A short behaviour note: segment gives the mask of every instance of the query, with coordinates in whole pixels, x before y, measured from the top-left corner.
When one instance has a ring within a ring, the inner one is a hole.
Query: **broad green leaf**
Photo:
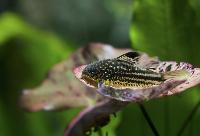
[[[133,14],[132,23],[130,31],[130,36],[132,43],[132,47],[158,57],[162,59],[169,60],[174,60],[188,62],[196,66],[200,66],[199,60],[200,54],[199,55],[200,45],[200,1],[198,0],[134,0],[133,5]],[[146,104],[148,112],[149,112],[152,119],[161,135],[177,135],[180,128],[184,121],[191,111],[194,106],[199,100],[200,97],[199,88],[195,88],[193,89],[189,89],[184,93],[177,96],[173,96],[169,98],[166,98],[159,100],[152,101]],[[196,126],[192,125],[192,127],[188,126],[183,134],[185,135],[193,133],[195,135],[199,134],[196,131],[197,123],[194,119],[189,124],[195,124]],[[127,124],[131,124],[125,116],[124,121],[127,121]],[[200,117],[198,113],[194,118]]]
[[[39,83],[46,75],[48,70],[53,64],[57,63],[67,57],[74,48],[71,48],[72,44],[59,38],[51,32],[45,32],[36,28],[32,26],[26,22],[22,18],[15,14],[11,13],[5,13],[0,15],[0,64],[1,62],[0,73],[1,107],[1,112],[3,117],[2,123],[6,121],[5,125],[7,126],[7,130],[2,128],[1,134],[10,136],[15,135],[27,135],[31,136],[38,135],[42,136],[51,135],[53,136],[56,135],[54,130],[55,126],[51,124],[57,123],[57,127],[61,126],[62,123],[65,122],[64,118],[68,118],[67,114],[65,115],[56,115],[56,113],[45,113],[25,114],[23,110],[19,108],[18,104],[19,102],[19,94],[21,93],[22,87],[31,87]],[[74,114],[76,112],[71,112]]]
[[[200,64],[195,58],[199,57],[198,51],[200,48],[199,44],[200,42],[199,35],[200,37],[200,16],[199,11],[200,5],[199,0],[190,0],[192,1],[186,0],[153,0],[155,1],[149,0],[135,0],[133,4],[133,16],[130,34],[133,47],[151,54],[151,55],[155,55],[166,59],[187,61],[191,62],[195,64]]]

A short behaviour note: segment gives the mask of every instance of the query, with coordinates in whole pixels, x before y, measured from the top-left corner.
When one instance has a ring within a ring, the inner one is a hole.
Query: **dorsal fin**
[[[126,53],[118,57],[117,58],[117,59],[125,61],[134,62],[135,63],[139,57],[141,55],[137,52],[129,52],[127,53]]]

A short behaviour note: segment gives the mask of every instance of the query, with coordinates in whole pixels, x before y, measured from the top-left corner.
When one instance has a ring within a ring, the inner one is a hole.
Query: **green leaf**
[[[132,43],[132,47],[158,57],[164,60],[174,60],[186,62],[189,62],[194,65],[200,66],[199,58],[200,54],[199,52],[200,48],[199,43],[200,45],[200,1],[198,0],[134,0],[133,7],[133,18],[131,27],[130,32],[130,36]],[[180,128],[184,121],[191,111],[194,106],[199,100],[199,88],[193,88],[195,89],[190,89],[184,93],[183,93],[178,96],[174,96],[166,98],[159,100],[152,101],[146,104],[149,113],[154,123],[161,135],[177,135]],[[191,125],[185,129],[184,134],[191,134],[198,135],[197,130],[197,122],[193,119],[190,123]],[[132,124],[127,117],[123,117],[128,126]],[[199,114],[194,117],[194,118],[199,117]]]
[[[23,87],[31,87],[39,83],[46,75],[48,70],[51,66],[67,57],[73,50],[72,45],[70,42],[62,40],[54,34],[50,32],[46,32],[38,29],[25,22],[22,18],[15,14],[11,13],[5,13],[0,15],[0,61],[1,65],[0,70],[0,87],[1,99],[0,103],[1,107],[1,114],[3,119],[1,123],[4,123],[5,127],[2,128],[1,134],[10,136],[13,135],[27,135],[31,136],[35,135],[39,135],[43,136],[48,135],[56,135],[55,132],[56,132],[54,124],[57,123],[56,127],[61,128],[61,124],[65,122],[65,118],[68,118],[68,114],[64,115],[56,115],[56,113],[45,113],[25,114],[23,110],[19,108],[18,104],[19,102],[19,95]],[[62,130],[66,127],[63,125]],[[61,136],[61,133],[57,134]],[[75,114],[74,112],[71,113]]]
[[[199,38],[200,34],[200,22],[199,24],[200,16],[200,3],[196,0],[190,0],[192,1],[186,0],[156,0],[152,1],[146,0],[135,0],[133,6],[133,20],[130,33],[131,38],[133,47],[151,54],[158,56],[162,58],[174,60],[174,59],[179,60],[192,62],[196,64],[200,64],[195,58],[200,56],[198,52],[200,48],[199,44],[200,40]]]

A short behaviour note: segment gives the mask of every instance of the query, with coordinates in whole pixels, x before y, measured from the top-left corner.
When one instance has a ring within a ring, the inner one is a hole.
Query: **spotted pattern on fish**
[[[115,88],[146,88],[159,85],[164,81],[163,76],[163,75],[144,68],[139,67],[135,62],[134,64],[134,58],[130,58],[133,60],[131,61],[127,61],[129,57],[124,56],[123,57],[119,57],[114,59],[110,59],[98,61],[93,63],[86,66],[82,73],[82,79],[86,81],[89,84],[95,87],[98,87],[98,82],[103,82],[105,85],[114,87]]]

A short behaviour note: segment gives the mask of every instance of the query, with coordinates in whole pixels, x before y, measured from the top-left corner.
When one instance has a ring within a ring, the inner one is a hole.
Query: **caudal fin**
[[[185,70],[178,70],[174,71],[170,71],[163,74],[163,77],[165,80],[170,79],[184,80],[188,78],[190,75],[191,74],[187,71]]]

